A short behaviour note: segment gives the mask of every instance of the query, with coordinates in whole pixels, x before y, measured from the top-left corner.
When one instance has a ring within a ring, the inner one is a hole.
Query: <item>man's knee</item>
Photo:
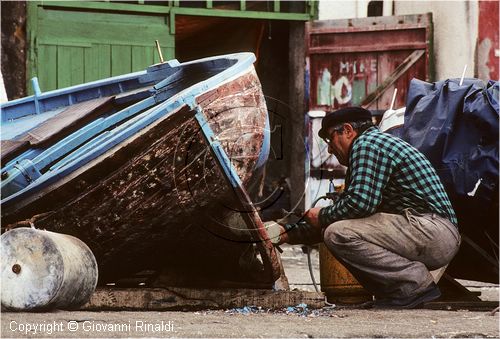
[[[323,237],[325,245],[333,252],[335,252],[349,243],[356,239],[356,234],[352,230],[352,223],[348,220],[343,220],[334,223],[330,225],[325,229]]]

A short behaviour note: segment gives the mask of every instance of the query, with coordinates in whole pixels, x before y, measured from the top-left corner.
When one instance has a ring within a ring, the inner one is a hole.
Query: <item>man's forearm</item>
[[[313,245],[322,242],[322,231],[320,227],[311,225],[305,222],[300,222],[295,224],[288,224],[283,227],[284,232],[281,237],[282,243],[297,244]]]

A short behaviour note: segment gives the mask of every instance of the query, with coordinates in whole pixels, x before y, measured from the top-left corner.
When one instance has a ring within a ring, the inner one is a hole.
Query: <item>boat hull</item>
[[[241,214],[232,189],[212,154],[196,119],[192,105],[183,105],[176,109],[95,159],[36,194],[9,206],[3,206],[2,224],[10,228],[33,223],[36,227],[76,236],[90,247],[98,262],[101,283],[113,282],[144,270],[169,272],[179,278],[170,282],[186,285],[187,278],[199,274],[199,282],[205,286],[225,280],[269,284],[274,283],[268,275],[264,275],[262,266],[255,256],[253,243],[256,238],[241,219]],[[249,187],[266,157],[267,110],[259,80],[252,66],[237,76],[195,97],[196,106],[202,112],[230,159],[244,186]]]

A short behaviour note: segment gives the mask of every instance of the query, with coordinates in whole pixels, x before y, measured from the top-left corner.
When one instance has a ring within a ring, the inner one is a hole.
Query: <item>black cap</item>
[[[325,117],[322,120],[322,126],[318,134],[322,138],[328,138],[328,128],[339,124],[348,122],[365,121],[371,120],[371,112],[363,108],[359,107],[347,107],[331,112],[327,112]]]

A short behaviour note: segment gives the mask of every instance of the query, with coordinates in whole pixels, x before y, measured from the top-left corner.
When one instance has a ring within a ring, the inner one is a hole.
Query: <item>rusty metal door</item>
[[[307,50],[306,63],[309,86],[308,101],[309,110],[332,110],[340,107],[361,105],[372,110],[387,110],[390,106],[394,90],[398,89],[395,107],[405,106],[406,92],[410,81],[413,77],[429,81],[433,79],[432,62],[432,15],[427,14],[385,17],[372,17],[368,18],[310,22],[306,24],[306,46]]]

